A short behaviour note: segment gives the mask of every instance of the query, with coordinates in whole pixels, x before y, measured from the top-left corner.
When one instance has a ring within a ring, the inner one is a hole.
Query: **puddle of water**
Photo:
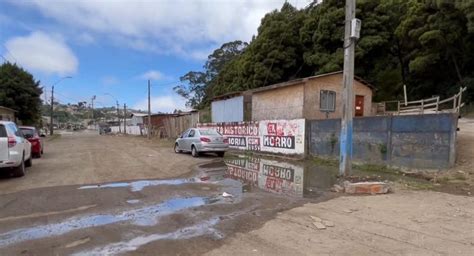
[[[130,222],[136,225],[155,225],[160,217],[174,213],[182,210],[201,206],[218,202],[221,198],[197,197],[191,197],[189,198],[177,198],[168,200],[156,205],[147,206],[122,212],[118,214],[104,214],[75,217],[67,219],[61,222],[13,230],[6,233],[0,234],[0,248],[21,242],[26,241],[61,235],[72,231],[102,226],[122,222]]]
[[[78,189],[92,189],[113,188],[130,187],[131,191],[135,192],[143,190],[146,187],[150,186],[169,185],[181,185],[191,183],[196,183],[196,180],[192,178],[190,179],[180,179],[158,180],[143,180],[128,182],[122,182],[110,183],[94,185],[88,185],[79,187]]]
[[[269,159],[258,157],[241,155],[237,157],[224,160],[227,167],[225,173],[225,177],[240,181],[244,184],[244,188],[249,190],[255,188],[272,193],[293,197],[310,197],[317,196],[328,190],[336,181],[337,170],[333,167],[319,166],[312,164],[308,161],[294,161],[279,159]]]
[[[82,256],[95,255],[99,256],[104,255],[111,255],[120,254],[137,250],[141,246],[145,245],[149,243],[161,240],[169,240],[188,239],[204,235],[212,235],[219,239],[223,236],[213,227],[218,223],[220,219],[215,217],[194,225],[179,229],[175,231],[167,233],[157,234],[153,234],[145,236],[139,236],[132,239],[128,241],[124,241],[113,243],[103,247],[93,248],[95,249],[80,252],[72,255]]]

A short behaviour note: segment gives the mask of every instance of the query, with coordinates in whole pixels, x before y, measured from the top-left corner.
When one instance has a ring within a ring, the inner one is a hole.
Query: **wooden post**
[[[400,101],[396,102],[398,103],[397,110],[397,115],[400,115]]]
[[[436,103],[436,113],[438,113],[439,109],[439,102],[440,98],[438,95]]]
[[[151,101],[150,103],[151,97],[151,87],[150,80],[148,80],[148,112],[147,129],[147,138],[150,139],[151,137]]]
[[[124,102],[124,134],[127,134],[127,129],[126,131],[127,125],[127,114],[126,105]]]
[[[459,93],[458,107],[457,111],[458,113],[460,112],[460,108],[462,103],[462,95],[463,89],[461,85]]]
[[[424,114],[424,99],[422,99],[421,104],[421,114]]]

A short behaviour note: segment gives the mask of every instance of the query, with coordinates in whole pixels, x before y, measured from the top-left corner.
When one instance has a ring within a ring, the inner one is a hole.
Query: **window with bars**
[[[321,90],[320,93],[320,111],[327,112],[331,112],[335,111],[336,93],[337,92],[326,90]]]

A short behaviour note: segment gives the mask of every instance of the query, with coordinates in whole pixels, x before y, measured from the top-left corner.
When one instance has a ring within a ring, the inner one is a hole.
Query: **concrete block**
[[[352,194],[384,194],[389,192],[390,188],[388,184],[383,182],[365,182],[351,183],[347,182],[346,184],[345,182],[345,193]]]

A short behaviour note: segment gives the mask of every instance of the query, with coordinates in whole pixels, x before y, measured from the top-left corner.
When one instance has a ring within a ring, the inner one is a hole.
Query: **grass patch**
[[[319,165],[327,166],[336,167],[339,165],[339,161],[335,159],[331,159],[316,157],[312,157],[311,159],[314,164]]]
[[[353,169],[365,172],[369,172],[373,173],[373,172],[377,173],[394,174],[400,174],[400,172],[398,169],[389,167],[383,165],[367,164],[354,164],[353,167]]]
[[[416,190],[433,190],[434,188],[434,187],[433,183],[417,181],[406,181],[404,182],[408,188]]]
[[[457,172],[453,175],[453,179],[460,180],[464,181],[468,179],[467,178],[466,175],[462,173]]]

